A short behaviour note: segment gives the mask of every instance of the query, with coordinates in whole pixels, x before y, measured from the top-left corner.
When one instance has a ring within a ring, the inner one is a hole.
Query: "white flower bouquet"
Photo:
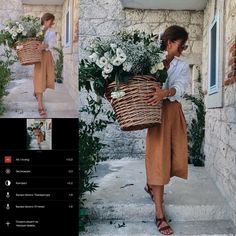
[[[31,16],[23,16],[17,21],[10,21],[6,22],[4,29],[0,31],[0,44],[3,44],[15,49],[20,62],[23,65],[29,65],[34,64],[41,61],[41,52],[36,49],[42,42],[44,38],[43,28],[40,21],[40,18]]]
[[[112,94],[113,98],[117,99],[124,96],[126,94],[119,90],[120,83],[128,84],[129,80],[136,75],[151,75],[155,77],[157,81],[163,83],[167,77],[167,71],[163,63],[166,57],[166,52],[160,49],[160,42],[156,42],[153,35],[146,34],[143,32],[137,31],[131,32],[121,31],[123,32],[114,33],[114,37],[109,40],[103,40],[99,38],[95,39],[87,50],[88,50],[89,54],[88,58],[80,62],[80,85],[90,89],[89,81],[93,80],[94,82],[93,86],[96,93],[101,96],[104,96],[107,85],[114,81],[116,82],[115,90]]]
[[[129,32],[117,32],[111,40],[103,40],[98,38],[88,47],[89,54],[88,58],[81,61],[80,65],[79,76],[80,81],[79,86],[91,91],[91,79],[93,82],[93,88],[97,95],[104,96],[109,100],[115,112],[118,121],[122,130],[125,131],[138,130],[151,127],[161,122],[162,102],[152,106],[147,105],[144,94],[152,91],[153,86],[157,86],[157,82],[164,83],[167,77],[167,70],[163,62],[166,58],[166,52],[161,50],[161,42],[155,41],[154,36],[137,31]]]
[[[43,28],[40,21],[40,18],[31,16],[22,16],[19,20],[15,21],[11,21],[11,20],[7,21],[5,25],[5,28],[0,31],[0,44],[4,44],[9,46],[10,48],[15,47],[15,43],[18,42],[22,42],[30,38],[36,38],[40,41],[43,41],[44,36],[43,32]]]

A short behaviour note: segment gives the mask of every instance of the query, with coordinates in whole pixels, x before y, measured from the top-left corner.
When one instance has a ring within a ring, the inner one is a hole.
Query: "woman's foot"
[[[40,116],[42,117],[46,117],[47,115],[46,110],[45,112],[44,108],[39,108],[38,111]]]
[[[172,229],[168,223],[165,217],[159,218],[157,216],[155,221],[158,229],[161,234],[166,235],[171,235],[173,234],[173,230]]]
[[[151,188],[147,183],[145,187],[144,188],[144,189],[150,196],[153,202],[154,200],[154,196]]]

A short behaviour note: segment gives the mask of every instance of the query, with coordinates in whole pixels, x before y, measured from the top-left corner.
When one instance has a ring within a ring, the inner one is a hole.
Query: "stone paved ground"
[[[30,145],[30,150],[39,150],[39,148],[37,142],[35,138],[33,138]],[[50,148],[48,143],[46,141],[42,141],[44,142],[41,142],[41,149],[44,150],[49,150],[52,148]]]
[[[6,111],[0,118],[40,118],[37,108],[37,103],[35,98],[33,95],[33,83],[32,79],[21,79],[19,80],[14,80],[9,83],[8,90],[9,94],[4,98],[4,102],[6,109]],[[55,90],[47,89],[44,96],[44,104],[46,111],[47,109],[48,118],[78,118],[78,108],[76,105],[76,103],[69,94],[64,84],[60,84],[56,83],[56,87]]]
[[[97,171],[94,175],[96,183],[100,186],[95,192],[86,196],[88,200],[86,204],[90,211],[91,225],[88,225],[86,232],[79,235],[84,236],[113,236],[117,235],[136,236],[143,236],[160,235],[157,231],[154,221],[155,212],[153,203],[150,198],[143,189],[146,180],[144,160],[127,159],[111,160],[99,164]],[[189,177],[187,181],[176,177],[172,178],[170,183],[166,186],[164,197],[166,213],[167,217],[171,222],[175,235],[222,235],[236,235],[236,229],[230,217],[228,204],[219,191],[203,167],[195,167],[189,164]]]

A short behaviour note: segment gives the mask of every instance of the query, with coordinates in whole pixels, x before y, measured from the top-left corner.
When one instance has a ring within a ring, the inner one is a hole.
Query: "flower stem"
[[[118,89],[120,85],[119,76],[117,72],[115,75],[115,81],[116,85],[115,90],[116,91],[120,90]]]

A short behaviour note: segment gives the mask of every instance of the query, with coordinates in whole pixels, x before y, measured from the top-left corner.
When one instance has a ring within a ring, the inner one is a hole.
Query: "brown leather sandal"
[[[153,202],[154,200],[154,195],[153,195],[151,187],[147,184],[146,185],[144,188],[144,189],[150,196],[152,200]]]
[[[169,225],[165,217],[161,218],[158,218],[156,217],[155,221],[158,229],[161,234],[166,235],[171,235],[173,234],[173,230],[172,229]],[[164,222],[168,225],[161,227],[160,227],[163,222]],[[172,232],[168,233],[165,233],[166,230],[170,230]]]

